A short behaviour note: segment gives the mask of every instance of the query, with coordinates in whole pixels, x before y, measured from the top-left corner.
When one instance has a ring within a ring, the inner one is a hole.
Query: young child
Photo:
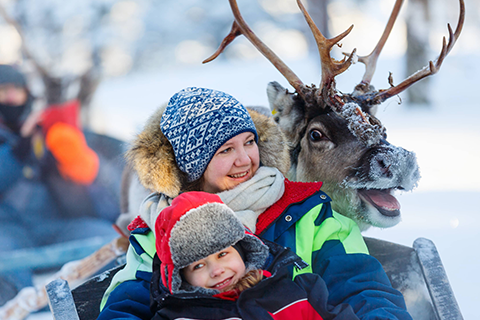
[[[302,274],[291,280],[289,268],[302,268],[308,266],[297,255],[288,249],[271,242],[263,242],[244,227],[231,209],[224,204],[217,195],[203,192],[185,192],[176,197],[170,206],[162,210],[155,224],[157,254],[154,259],[151,292],[152,309],[155,313],[154,319],[313,319],[358,319],[349,305],[343,304],[333,309],[327,305],[328,292],[323,280],[317,274]]]

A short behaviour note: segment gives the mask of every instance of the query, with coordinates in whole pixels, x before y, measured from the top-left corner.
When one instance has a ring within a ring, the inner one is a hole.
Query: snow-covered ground
[[[477,167],[480,163],[480,104],[477,99],[479,82],[476,75],[480,72],[477,55],[453,55],[448,57],[439,73],[431,78],[433,107],[414,109],[406,103],[398,105],[399,98],[392,98],[380,107],[377,116],[387,128],[390,142],[415,152],[420,166],[422,178],[417,189],[410,193],[401,194],[398,198],[402,205],[403,221],[395,227],[383,230],[371,228],[365,235],[411,246],[416,238],[423,237],[433,240],[439,252],[458,303],[465,319],[477,319],[477,313],[480,261],[480,256],[477,251],[480,246],[477,229],[480,223],[480,171]],[[94,101],[94,129],[128,141],[139,131],[143,123],[157,106],[167,101],[172,94],[186,86],[200,86],[214,88],[228,92],[247,105],[268,105],[265,90],[267,82],[275,80],[288,87],[282,76],[266,61],[258,60],[254,62],[233,62],[229,64],[222,62],[182,69],[165,70],[150,74],[144,74],[106,81],[101,84]],[[302,61],[287,62],[305,83],[318,83],[320,78],[317,61],[307,58]],[[381,60],[373,82],[378,87],[388,87],[385,80],[389,71],[393,71],[397,82],[401,80],[403,59]],[[361,77],[363,67],[356,65],[339,78],[338,87],[348,93]],[[48,314],[33,315],[28,319],[52,319]]]

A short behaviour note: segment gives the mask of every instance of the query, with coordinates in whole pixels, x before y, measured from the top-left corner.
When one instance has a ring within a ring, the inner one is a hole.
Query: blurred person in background
[[[119,213],[118,206],[110,201],[102,188],[96,181],[100,164],[98,155],[87,145],[84,134],[75,124],[59,120],[58,116],[48,108],[43,112],[32,112],[33,97],[29,90],[25,76],[13,66],[0,64],[0,260],[8,259],[6,252],[98,236],[114,238],[118,235],[112,227],[112,223]],[[32,285],[32,270],[21,269],[0,273],[0,306],[15,296],[18,291],[24,287]]]

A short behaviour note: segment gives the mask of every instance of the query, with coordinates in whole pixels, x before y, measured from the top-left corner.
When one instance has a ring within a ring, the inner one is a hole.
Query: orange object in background
[[[57,161],[59,170],[62,176],[75,182],[81,184],[89,184],[93,182],[98,174],[99,164],[99,159],[96,153],[88,147],[84,135],[78,128],[66,123],[59,122],[52,125],[47,132],[46,137],[46,145]]]
[[[46,145],[57,161],[57,166],[62,176],[76,183],[83,184],[91,184],[95,179],[98,173],[99,165],[99,160],[97,154],[91,149],[87,145],[84,135],[80,129],[81,128],[79,118],[80,106],[80,102],[75,99],[61,104],[51,105],[42,112],[40,124],[46,137],[45,139]]]

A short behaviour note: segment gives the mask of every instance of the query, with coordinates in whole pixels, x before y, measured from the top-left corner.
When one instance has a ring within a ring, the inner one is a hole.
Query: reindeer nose
[[[417,184],[420,177],[419,170],[415,154],[404,149],[390,145],[389,146],[378,148],[374,154],[370,157],[370,169],[368,175],[372,181],[382,182],[386,187],[392,187],[404,189],[408,191],[414,188]]]
[[[376,159],[379,171],[383,174],[382,175],[386,177],[387,178],[392,178],[393,176],[392,172],[390,171],[391,163],[387,163],[383,160],[385,159]]]

